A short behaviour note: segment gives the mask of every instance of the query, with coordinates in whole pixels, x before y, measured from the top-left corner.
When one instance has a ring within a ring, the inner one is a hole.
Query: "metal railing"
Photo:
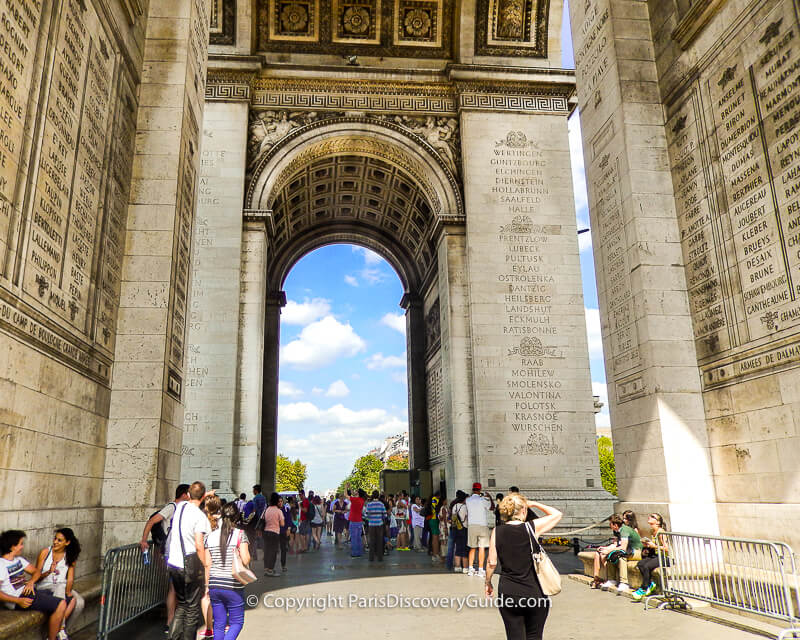
[[[689,608],[685,597],[764,616],[787,623],[788,627],[778,636],[778,640],[800,637],[800,600],[798,596],[798,575],[794,553],[788,545],[780,542],[668,532],[662,535],[669,554],[659,553],[659,565],[662,595],[648,597],[645,602],[645,610],[653,598],[664,598],[659,608]]]
[[[139,544],[130,544],[108,550],[104,558],[100,614],[97,635],[98,640],[105,640],[111,632],[165,602],[169,576],[164,558],[158,553],[153,553],[153,546],[148,553],[149,563],[145,564]]]

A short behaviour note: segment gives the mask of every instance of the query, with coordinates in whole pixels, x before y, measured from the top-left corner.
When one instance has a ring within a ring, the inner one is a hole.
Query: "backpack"
[[[150,533],[154,545],[162,549],[165,548],[166,543],[170,528],[171,528],[171,518],[168,524],[166,518],[152,526]],[[154,516],[160,513],[161,509],[151,514],[148,520]],[[176,502],[169,502],[173,507],[177,507]]]
[[[455,529],[460,531],[465,528],[463,523],[458,513],[460,505],[461,504],[455,506],[452,511],[451,522],[451,526]]]

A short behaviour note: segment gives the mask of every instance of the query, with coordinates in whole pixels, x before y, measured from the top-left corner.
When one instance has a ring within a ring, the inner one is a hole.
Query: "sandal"
[[[603,581],[600,577],[596,576],[595,576],[592,581],[590,585],[591,590],[592,589],[599,589],[603,582]]]

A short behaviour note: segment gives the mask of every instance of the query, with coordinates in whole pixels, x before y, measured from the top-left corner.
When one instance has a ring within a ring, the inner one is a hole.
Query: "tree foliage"
[[[408,455],[400,454],[396,454],[389,457],[386,464],[386,469],[395,470],[405,470],[409,469],[409,459]]]
[[[303,488],[307,475],[306,465],[298,459],[292,462],[290,459],[282,454],[278,454],[276,464],[276,491],[298,491]]]
[[[379,480],[380,472],[384,467],[382,461],[375,455],[367,454],[357,459],[350,474],[343,480],[339,487],[339,492],[343,492],[349,487],[353,492],[362,489],[368,493],[379,488]]]
[[[601,478],[603,488],[610,493],[616,496],[618,491],[617,485],[614,454],[612,441],[609,437],[604,436],[597,439],[597,443]]]

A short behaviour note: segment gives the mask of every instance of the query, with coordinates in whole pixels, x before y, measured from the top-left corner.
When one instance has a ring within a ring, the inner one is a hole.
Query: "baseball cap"
[[[473,491],[480,491],[482,488],[482,486],[480,482],[474,482],[472,486]]]

